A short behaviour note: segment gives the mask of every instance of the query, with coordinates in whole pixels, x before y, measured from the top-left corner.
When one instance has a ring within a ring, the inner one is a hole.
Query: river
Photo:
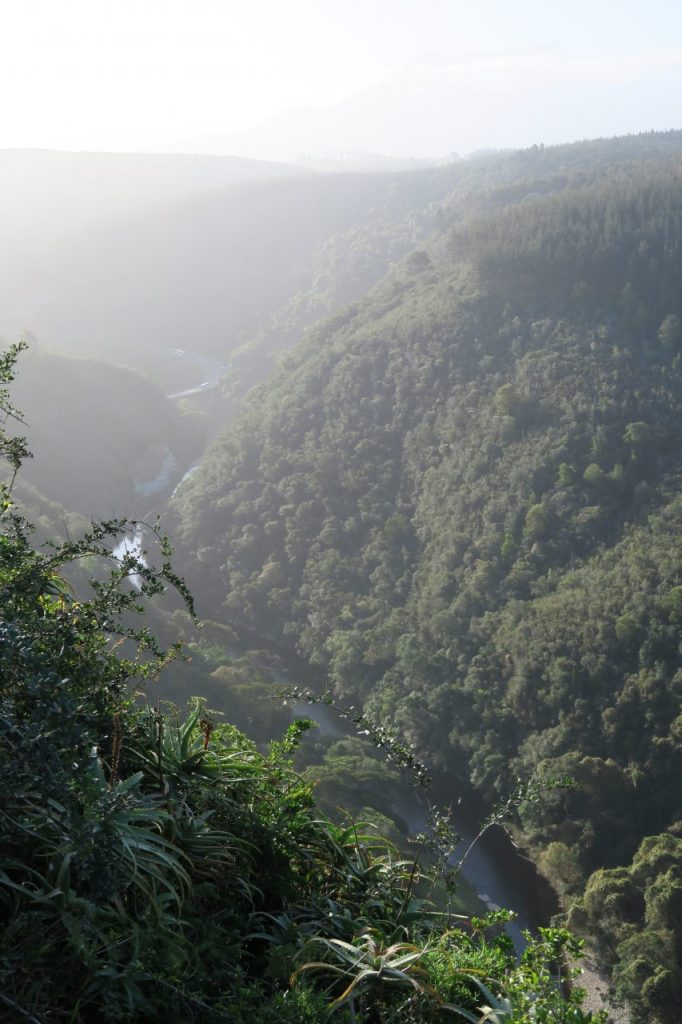
[[[176,377],[179,372],[190,377],[186,388],[167,394],[166,398],[170,401],[210,391],[218,387],[226,370],[226,366],[208,355],[191,350],[158,348],[158,362],[174,366],[173,373]],[[191,477],[199,464],[181,466],[168,452],[172,460],[166,472],[160,472],[155,480],[143,487],[138,486],[138,492],[142,498],[150,498],[165,505],[166,498],[174,496],[183,482]],[[120,561],[127,554],[132,554],[146,567],[147,562],[143,553],[144,529],[141,522],[135,529],[125,534],[112,550],[112,556]],[[130,581],[139,591],[141,583],[139,575],[130,575]],[[151,509],[141,518],[152,522],[155,517],[155,510]],[[193,385],[192,380],[200,382]],[[178,372],[178,365],[183,368]]]
[[[192,376],[199,379],[199,384],[190,385],[186,388],[169,394],[165,397],[172,400],[194,395],[218,386],[226,371],[226,365],[217,362],[214,358],[193,351],[180,349],[164,350],[172,356],[175,361],[180,361],[191,368]]]
[[[516,918],[505,926],[519,954],[525,947],[524,931],[546,925],[550,916],[559,910],[554,893],[532,863],[513,842],[502,828],[494,826],[476,841],[481,825],[487,815],[487,810],[471,789],[442,774],[435,774],[428,797],[434,807],[450,809],[460,842],[450,860],[453,865],[467,852],[462,867],[462,875],[489,910],[506,909],[514,911]],[[400,801],[392,810],[406,824],[410,837],[422,832],[428,828],[429,812],[426,796],[406,781]],[[354,734],[352,726],[345,727],[345,723],[329,705],[296,701],[291,703],[297,717],[307,717],[315,721],[323,735],[338,737]]]
[[[425,830],[428,822],[428,802],[439,808],[452,808],[452,819],[461,841],[451,860],[455,864],[471,845],[462,867],[462,875],[489,909],[505,908],[514,911],[516,918],[507,924],[506,929],[519,953],[526,947],[523,931],[548,925],[550,917],[559,911],[557,895],[532,862],[514,843],[503,827],[493,826],[471,846],[490,810],[469,786],[444,773],[434,773],[427,800],[419,789],[405,780],[399,805],[393,808],[412,835]],[[312,693],[322,694],[327,688],[327,680],[320,672],[291,653],[278,647],[265,638],[241,630],[240,639],[244,654],[247,649],[263,651],[273,658],[267,669],[272,677],[283,684],[305,688]],[[353,725],[328,704],[303,701],[290,701],[292,711],[299,717],[306,717],[315,721],[323,734],[338,738],[356,733]]]

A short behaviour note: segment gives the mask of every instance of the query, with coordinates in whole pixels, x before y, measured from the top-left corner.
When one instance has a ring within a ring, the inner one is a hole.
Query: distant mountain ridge
[[[78,229],[89,223],[155,202],[207,189],[222,188],[235,183],[289,176],[294,172],[287,165],[238,157],[194,154],[78,152],[32,149],[0,149],[0,209],[4,223],[13,223],[31,214],[31,208],[37,205],[41,214],[49,210],[54,217],[54,204],[63,205]]]

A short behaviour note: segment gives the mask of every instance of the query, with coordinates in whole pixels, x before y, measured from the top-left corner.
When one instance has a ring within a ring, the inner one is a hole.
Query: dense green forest
[[[252,398],[242,417],[214,444],[175,502],[183,568],[207,617],[251,630],[317,665],[340,699],[359,702],[377,720],[394,723],[419,754],[470,781],[492,802],[537,771],[574,777],[577,787],[521,809],[517,827],[562,895],[573,926],[594,939],[621,995],[632,1001],[636,1020],[676,1022],[680,1015],[682,805],[679,784],[682,765],[680,635],[682,600],[680,415],[682,411],[682,220],[681,133],[667,133],[494,156],[436,172],[449,179],[430,209],[431,233],[371,291],[311,331]]]
[[[161,649],[141,615],[147,602],[174,588],[193,617],[192,598],[171,567],[168,540],[157,531],[159,567],[147,566],[131,555],[115,560],[114,543],[131,525],[122,519],[96,523],[79,538],[34,547],[31,527],[13,498],[16,477],[30,453],[24,439],[1,429],[0,453],[12,476],[0,491],[0,1020],[89,1024],[93,1021],[300,1024],[328,1021],[394,1024],[452,1019],[596,1024],[603,1018],[581,1010],[581,992],[563,990],[579,946],[564,929],[546,929],[530,943],[519,963],[498,925],[501,916],[453,918],[429,902],[429,870],[401,859],[392,845],[364,824],[335,825],[315,809],[310,785],[292,771],[292,757],[309,723],[296,722],[264,753],[232,725],[219,722],[199,700],[185,714],[153,698],[152,681],[180,652]],[[17,415],[9,396],[17,347],[0,357],[0,408],[4,426]],[[85,562],[90,580],[82,591],[68,583],[72,568]],[[137,590],[128,585],[132,573],[141,581]]]

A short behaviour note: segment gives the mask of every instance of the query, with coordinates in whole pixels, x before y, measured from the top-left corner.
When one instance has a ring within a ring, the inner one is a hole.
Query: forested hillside
[[[419,750],[470,780],[491,800],[537,770],[574,776],[577,787],[526,809],[519,823],[585,934],[600,933],[600,950],[622,994],[633,1001],[636,1020],[675,1022],[681,1013],[680,849],[682,843],[680,634],[682,603],[680,415],[682,411],[682,138],[671,133],[493,157],[467,169],[431,211],[433,233],[368,295],[313,330],[257,393],[241,420],[215,444],[177,499],[184,566],[209,617],[234,622],[291,647],[328,673],[337,693],[396,725]]]
[[[201,418],[188,412],[184,416],[149,379],[126,368],[91,359],[68,358],[33,346],[23,357],[21,372],[14,385],[14,397],[23,414],[23,429],[34,454],[24,467],[19,486],[33,485],[48,499],[86,517],[107,517],[114,512],[144,515],[156,497],[168,495],[191,459],[198,456],[206,439]]]

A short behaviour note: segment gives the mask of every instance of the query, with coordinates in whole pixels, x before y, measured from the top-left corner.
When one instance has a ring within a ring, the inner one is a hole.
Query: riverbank
[[[586,993],[584,1008],[593,1012],[604,1011],[608,1012],[610,1024],[631,1024],[632,1019],[627,1009],[621,1006],[615,1008],[610,1001],[608,978],[600,969],[593,957],[588,954],[583,958],[581,975],[575,980],[575,985],[584,989]]]
[[[452,822],[461,839],[450,861],[454,864],[469,850],[462,866],[462,877],[487,909],[506,908],[517,916],[506,927],[520,955],[525,947],[524,932],[549,925],[551,917],[559,911],[558,897],[547,880],[538,871],[535,865],[515,843],[504,828],[492,825],[477,838],[490,810],[467,783],[443,773],[433,773],[433,781],[428,794],[429,805],[450,810]],[[274,679],[285,685],[300,687],[314,694],[323,694],[327,689],[327,681],[323,674],[271,639],[255,635],[245,628],[232,626],[243,654],[251,652]],[[323,732],[333,729],[328,735],[355,735],[356,731],[352,723],[327,704],[301,702],[301,715],[316,720]],[[412,834],[423,831],[428,824],[428,809],[417,799],[413,786],[406,780],[397,812]]]

